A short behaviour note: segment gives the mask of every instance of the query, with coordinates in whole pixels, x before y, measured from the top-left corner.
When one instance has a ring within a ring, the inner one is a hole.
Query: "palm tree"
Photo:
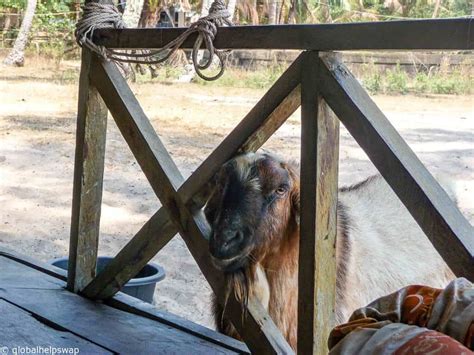
[[[37,0],[28,0],[24,18],[23,19],[18,35],[16,39],[13,47],[8,56],[4,59],[3,64],[9,65],[24,66],[24,53],[28,39],[36,9]]]

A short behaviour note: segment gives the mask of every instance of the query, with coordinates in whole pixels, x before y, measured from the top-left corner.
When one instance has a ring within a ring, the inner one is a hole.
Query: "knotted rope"
[[[76,25],[75,35],[77,43],[82,47],[85,47],[101,56],[102,58],[124,63],[132,63],[150,65],[162,63],[168,59],[175,51],[179,49],[185,40],[193,33],[197,32],[198,36],[194,44],[192,51],[192,61],[196,72],[202,79],[210,81],[218,79],[224,73],[225,67],[225,56],[228,51],[216,49],[213,42],[217,33],[218,27],[225,25],[231,26],[232,22],[229,19],[231,16],[222,0],[214,0],[209,10],[209,15],[201,18],[190,26],[186,31],[163,47],[157,50],[134,51],[124,52],[106,48],[107,47],[96,45],[93,41],[94,31],[98,29],[111,28],[120,29],[127,28],[122,19],[122,15],[114,5],[89,2],[83,6],[83,15]],[[219,72],[213,76],[207,76],[202,73],[202,70],[208,69],[213,62],[215,55],[219,61]],[[199,63],[198,56],[198,52],[203,42],[207,51],[209,52],[209,58],[202,64]]]

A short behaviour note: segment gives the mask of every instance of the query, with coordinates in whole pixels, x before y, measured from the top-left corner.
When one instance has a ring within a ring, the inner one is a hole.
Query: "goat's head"
[[[267,154],[248,153],[236,157],[225,164],[215,176],[215,187],[205,207],[205,214],[213,230],[210,240],[210,252],[216,267],[228,273],[235,272],[262,260],[269,253],[273,253],[278,251],[289,228],[296,228],[299,215],[299,176],[295,169],[277,158]]]

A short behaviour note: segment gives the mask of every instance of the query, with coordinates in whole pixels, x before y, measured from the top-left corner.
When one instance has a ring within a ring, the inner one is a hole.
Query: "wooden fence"
[[[111,62],[100,60],[87,50],[83,51],[80,82],[68,288],[93,299],[105,299],[112,296],[179,232],[204,275],[221,303],[223,274],[211,266],[207,242],[210,230],[201,209],[207,196],[204,188],[223,163],[237,154],[258,149],[301,104],[302,133],[301,138],[301,234],[299,262],[298,354],[326,353],[328,332],[334,322],[336,271],[335,251],[338,162],[339,122],[343,123],[392,188],[452,270],[459,276],[474,279],[474,238],[473,229],[444,191],[415,155],[346,67],[333,53],[321,51],[341,50],[422,49],[473,49],[474,31],[469,19],[451,19],[329,25],[257,26],[221,28],[216,38],[216,46],[220,48],[300,49],[304,50],[239,124],[186,181],[182,176],[117,67]],[[162,205],[108,265],[96,275],[96,263],[99,228],[107,118],[109,110]],[[293,352],[259,301],[250,297],[244,318],[240,303],[231,296],[226,308],[226,314],[253,353],[262,354]],[[185,29],[128,29],[124,30],[102,30],[97,33],[96,42],[111,48],[159,48],[179,35]],[[190,48],[195,38],[191,37],[182,47]]]
[[[369,65],[373,65],[382,71],[399,67],[403,71],[408,73],[425,72],[429,72],[433,69],[443,68],[445,70],[455,70],[463,67],[470,68],[474,67],[474,56],[469,52],[416,52],[371,51],[373,52],[361,51],[346,52],[341,53],[344,64],[350,68],[353,73],[360,73],[367,69]],[[300,53],[300,51],[294,50],[233,50],[229,57],[229,65],[234,67],[255,69],[278,65],[287,65],[294,61]]]

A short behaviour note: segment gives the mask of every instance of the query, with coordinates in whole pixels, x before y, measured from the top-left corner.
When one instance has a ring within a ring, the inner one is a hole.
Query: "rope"
[[[231,26],[232,22],[229,20],[230,14],[227,10],[223,0],[214,0],[209,10],[209,15],[201,18],[190,26],[186,31],[163,47],[157,50],[135,50],[126,52],[119,51],[96,45],[93,41],[94,30],[108,28],[122,29],[126,27],[121,14],[115,6],[111,4],[103,4],[90,2],[84,5],[83,10],[83,15],[76,25],[75,37],[78,43],[81,47],[87,48],[96,53],[105,59],[121,63],[130,63],[150,65],[162,63],[168,59],[175,51],[179,49],[186,39],[193,33],[197,32],[198,36],[194,44],[192,51],[192,60],[196,72],[202,79],[210,81],[218,79],[224,73],[225,67],[225,56],[229,51],[215,49],[213,42],[217,33],[218,27],[225,25]],[[205,76],[202,71],[209,68],[213,62],[215,56],[219,61],[219,72],[213,76]],[[207,51],[209,52],[209,57],[203,64],[199,64],[198,53],[203,41]]]

